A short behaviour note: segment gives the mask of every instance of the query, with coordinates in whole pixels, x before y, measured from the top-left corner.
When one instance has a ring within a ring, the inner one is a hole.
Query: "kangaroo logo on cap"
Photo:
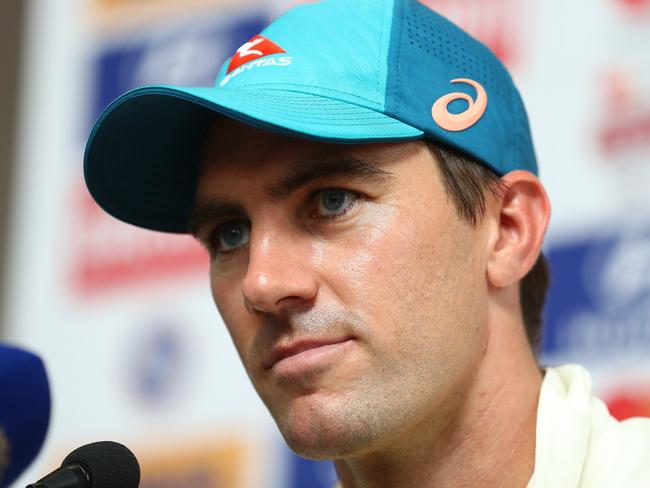
[[[242,65],[254,60],[274,54],[285,53],[287,52],[276,44],[263,36],[257,35],[241,46],[233,56],[227,70],[228,74]]]
[[[436,101],[432,107],[432,116],[434,121],[444,130],[455,132],[461,131],[469,128],[478,122],[482,117],[486,111],[488,100],[487,94],[482,85],[473,80],[464,78],[452,79],[450,83],[465,83],[474,87],[477,93],[475,101],[468,93],[458,92],[454,92],[443,96]],[[457,114],[450,113],[447,106],[455,100],[465,100],[469,106],[465,111]]]

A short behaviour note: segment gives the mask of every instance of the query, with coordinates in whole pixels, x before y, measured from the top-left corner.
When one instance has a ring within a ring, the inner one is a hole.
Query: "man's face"
[[[459,219],[442,186],[437,164],[425,146],[418,142],[358,145],[333,145],[278,136],[223,119],[209,132],[203,155],[193,224],[197,235],[211,251],[211,290],[246,370],[289,445],[300,455],[315,458],[337,458],[398,446],[424,429],[443,428],[475,375],[485,347],[488,286],[485,276],[487,238],[485,226],[472,227]]]

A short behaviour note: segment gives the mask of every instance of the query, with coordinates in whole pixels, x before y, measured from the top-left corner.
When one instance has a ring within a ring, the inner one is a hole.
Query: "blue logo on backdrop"
[[[259,12],[243,16],[234,14],[225,21],[223,12],[210,18],[194,18],[182,25],[168,26],[155,26],[142,33],[126,37],[119,42],[110,43],[98,56],[95,67],[97,84],[90,121],[94,121],[104,109],[116,98],[125,92],[136,87],[153,84],[168,84],[186,86],[212,86],[222,63],[244,42],[263,28],[268,19]]]
[[[624,229],[616,233],[552,248],[548,254],[553,274],[553,284],[549,293],[546,321],[543,337],[543,350],[545,354],[559,355],[578,354],[582,357],[603,357],[610,353],[618,356],[622,353],[650,351],[650,224]]]
[[[180,331],[184,329],[181,325],[175,324],[164,318],[153,322],[147,327],[139,327],[141,330],[135,338],[131,338],[130,360],[126,363],[127,367],[126,376],[129,388],[135,395],[139,402],[150,407],[161,407],[176,399],[181,398],[183,389],[188,380],[190,359],[191,355],[187,339]]]

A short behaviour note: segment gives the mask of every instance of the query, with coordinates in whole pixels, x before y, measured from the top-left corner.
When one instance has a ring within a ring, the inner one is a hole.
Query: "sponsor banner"
[[[595,128],[595,141],[604,164],[615,167],[618,171],[627,171],[633,174],[633,178],[645,177],[650,179],[650,172],[640,173],[649,167],[647,163],[650,157],[650,0],[610,0],[607,5],[608,18],[603,20],[603,34],[607,39],[602,50],[596,71],[596,81],[593,85],[596,91],[590,99],[600,101],[597,105],[597,124]]]
[[[141,449],[137,452],[141,467],[142,477],[139,487],[144,488],[240,488],[248,487],[246,471],[255,469],[252,459],[252,449],[235,436],[224,439],[215,435],[213,440],[203,443],[192,440],[185,441],[181,445],[177,444],[166,449],[155,448],[148,451]]]
[[[319,1],[320,0],[270,0],[270,11],[271,13],[269,21],[273,20],[292,8],[297,6],[301,4],[312,3]]]
[[[553,283],[549,293],[543,341],[543,364],[582,363],[592,372],[595,393],[607,403],[613,415],[620,419],[641,415],[650,417],[650,218],[644,221],[622,227],[610,225],[610,231],[551,247],[548,254],[552,269]]]
[[[125,224],[110,216],[95,203],[82,181],[77,183],[74,188],[69,224],[70,230],[66,235],[69,241],[66,247],[71,250],[68,259],[68,281],[72,289],[79,294],[95,294],[163,280],[177,279],[181,277],[194,278],[205,275],[209,266],[209,259],[206,251],[192,237],[185,235],[175,235],[149,231]],[[83,228],[83,232],[74,231]]]
[[[89,7],[100,12],[110,12],[118,10],[128,11],[130,9],[147,7],[152,8],[163,9],[169,6],[174,6],[180,9],[185,7],[197,5],[209,7],[214,10],[232,6],[238,4],[241,9],[247,4],[252,2],[244,0],[149,0],[87,0]]]
[[[650,417],[650,361],[648,361],[645,368],[640,368],[639,364],[631,365],[623,369],[617,370],[615,375],[610,371],[608,377],[600,379],[598,387],[598,396],[604,400],[613,416],[620,420],[639,416]]]
[[[256,460],[259,456],[259,443],[238,435],[215,432],[212,436],[196,438],[190,437],[170,443],[168,438],[161,437],[159,444],[138,445],[123,442],[135,455],[140,465],[141,477],[139,488],[256,488],[261,485],[257,476],[250,471],[260,470]],[[33,474],[32,477],[41,477],[59,467],[63,459],[73,450],[85,443],[65,442],[50,450],[49,462],[41,464],[41,474]],[[36,481],[30,478],[30,482]]]
[[[194,3],[199,3],[195,0],[170,0],[89,0],[88,2],[91,6],[91,7],[101,11],[109,11],[123,9],[133,8],[133,6],[154,5],[158,5],[159,7],[166,5],[174,5],[181,6]],[[200,3],[211,4],[214,6],[223,5],[225,2],[217,0],[202,0]]]
[[[647,196],[644,183],[650,181],[648,130],[650,115],[650,63],[650,19],[643,15],[631,15],[625,2],[614,0],[594,4],[585,0],[563,3],[557,1],[537,3],[540,16],[537,26],[538,33],[531,52],[531,70],[520,83],[529,112],[540,165],[541,177],[548,190],[554,210],[549,235],[551,242],[564,242],[592,235],[603,228],[603,224],[627,219],[638,213],[647,214]]]
[[[650,17],[643,24],[643,28],[636,31],[629,27],[631,20],[626,21],[621,19],[610,27],[616,48],[610,47],[604,60],[599,66],[597,82],[593,84],[595,91],[593,99],[599,100],[596,110],[596,124],[594,128],[594,141],[601,161],[606,168],[630,174],[631,178],[623,182],[626,192],[629,184],[641,179],[650,180],[650,104]]]
[[[635,350],[650,352],[650,218],[645,222],[603,235],[590,236],[580,240],[553,247],[548,254],[553,273],[553,285],[550,289],[543,342],[543,349],[546,354],[579,356],[588,359],[625,355]]]
[[[610,0],[620,9],[628,15],[635,17],[647,15],[650,19],[650,0]]]
[[[600,86],[601,93],[598,99],[602,100],[598,123],[595,137],[603,162],[622,171],[637,171],[647,169],[650,158],[650,63],[644,66],[635,66],[613,65],[605,69]]]
[[[185,331],[191,325],[173,317],[169,314],[162,314],[143,323],[136,323],[132,335],[125,341],[123,357],[120,362],[122,394],[131,400],[134,408],[150,413],[157,413],[176,406],[192,395],[191,386],[198,367],[196,358],[199,348],[194,342],[198,339],[193,335]]]
[[[229,16],[245,10],[252,11],[256,8],[260,10],[265,10],[265,0],[85,0],[85,20],[94,30],[98,29],[104,34],[114,32],[132,32],[136,29],[144,27],[150,28],[152,22],[165,21],[172,19],[197,17],[204,14],[212,15],[216,12],[228,12]]]

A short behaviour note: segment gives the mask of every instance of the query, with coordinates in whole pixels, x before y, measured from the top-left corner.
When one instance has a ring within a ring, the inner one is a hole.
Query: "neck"
[[[459,487],[472,486],[508,488],[525,487],[533,472],[535,453],[536,414],[542,375],[527,342],[521,320],[496,311],[491,321],[486,352],[478,370],[465,390],[455,402],[450,401],[449,412],[437,412],[436,418],[410,432],[405,442],[381,451],[335,461],[337,472],[344,488],[386,488],[410,486],[427,487]]]

